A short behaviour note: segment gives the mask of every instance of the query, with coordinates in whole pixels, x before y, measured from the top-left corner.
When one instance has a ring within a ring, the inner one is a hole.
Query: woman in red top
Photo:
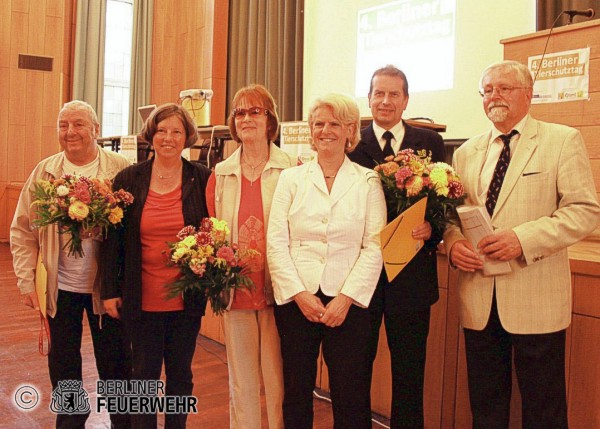
[[[133,380],[159,380],[164,360],[166,379],[165,395],[190,396],[193,388],[191,364],[202,317],[207,299],[197,295],[167,299],[166,285],[179,277],[179,268],[168,266],[164,252],[168,242],[176,241],[178,232],[186,225],[198,225],[208,214],[205,202],[205,188],[210,172],[206,167],[188,162],[180,156],[183,149],[191,146],[197,139],[196,125],[187,111],[177,104],[166,104],[157,108],[147,120],[142,131],[142,136],[153,145],[155,154],[152,159],[127,168],[117,175],[114,182],[115,189],[123,188],[134,196],[134,203],[127,211],[123,220],[124,227],[110,233],[103,250],[103,272],[102,299],[110,317],[123,318],[131,340],[133,355]],[[183,428],[186,424],[187,415],[180,411],[165,414],[165,428]],[[157,428],[156,415],[132,414],[132,427]]]
[[[224,314],[224,330],[228,361],[230,392],[230,428],[261,429],[260,382],[261,373],[264,382],[269,429],[283,429],[282,405],[283,395],[282,369],[279,338],[273,314],[274,299],[266,259],[266,233],[272,196],[281,171],[296,164],[295,159],[282,151],[272,142],[278,134],[278,119],[275,103],[270,93],[262,85],[251,85],[239,90],[232,101],[233,109],[228,121],[231,135],[241,146],[227,159],[216,165],[215,172],[210,178],[207,188],[207,204],[211,213],[226,221],[230,228],[233,242],[238,244],[241,249],[255,249],[260,254],[246,261],[255,288],[251,290],[237,290],[230,299],[229,311]]]

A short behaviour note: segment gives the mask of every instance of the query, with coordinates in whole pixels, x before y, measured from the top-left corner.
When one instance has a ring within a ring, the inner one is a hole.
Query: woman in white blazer
[[[330,94],[315,101],[308,112],[313,147],[317,152],[317,158],[309,163],[282,171],[273,199],[267,236],[267,256],[276,301],[275,316],[281,339],[284,379],[284,422],[286,428],[313,428],[312,392],[315,382],[320,345],[329,370],[335,428],[371,428],[367,347],[369,331],[368,306],[380,274],[382,262],[379,234],[386,221],[385,201],[380,181],[375,172],[351,162],[346,156],[359,142],[359,111],[354,99],[338,94]]]

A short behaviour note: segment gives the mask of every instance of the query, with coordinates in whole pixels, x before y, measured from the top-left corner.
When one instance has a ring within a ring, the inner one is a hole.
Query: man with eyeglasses
[[[436,249],[443,232],[432,229],[428,221],[413,230],[413,238],[426,241],[424,246],[396,278],[389,282],[383,270],[369,307],[372,329],[369,347],[371,368],[376,357],[381,323],[384,316],[388,346],[390,350],[392,379],[391,428],[424,428],[423,395],[427,339],[429,331],[431,307],[439,298],[437,273]],[[433,162],[445,161],[445,151],[442,137],[434,131],[412,127],[401,120],[409,99],[408,82],[404,73],[392,65],[388,65],[375,71],[372,77],[368,97],[373,119],[373,123],[361,130],[361,140],[354,151],[348,154],[351,160],[365,167],[372,168],[384,162],[387,156],[396,154],[399,150],[412,149],[416,152],[422,150],[428,151]]]
[[[509,428],[513,357],[522,400],[522,428],[568,428],[565,377],[565,334],[571,318],[571,280],[567,247],[591,233],[598,224],[600,210],[586,148],[579,131],[566,126],[538,121],[528,114],[532,97],[533,78],[527,67],[515,61],[504,61],[490,66],[483,72],[480,85],[484,111],[493,125],[491,130],[470,139],[455,152],[453,163],[463,182],[467,196],[466,205],[487,207],[495,232],[473,246],[466,240],[459,226],[449,226],[443,236],[451,265],[460,270],[458,280],[461,324],[464,328],[470,400],[474,428]],[[511,273],[485,277],[482,272],[483,259],[510,262]]]

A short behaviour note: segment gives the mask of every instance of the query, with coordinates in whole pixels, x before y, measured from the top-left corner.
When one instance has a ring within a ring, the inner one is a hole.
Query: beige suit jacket
[[[471,273],[460,271],[459,278],[460,317],[463,327],[479,330],[484,329],[489,317],[495,283],[499,315],[503,326],[508,332],[520,334],[547,333],[564,329],[570,324],[572,299],[570,274],[567,247],[591,233],[598,224],[600,211],[587,152],[580,131],[561,125],[542,122],[529,117],[514,151],[492,219],[494,230],[512,229],[520,241],[524,253],[521,257],[511,261],[512,273],[486,278],[481,271]],[[491,131],[472,138],[463,144],[455,153],[453,163],[464,185],[467,196],[466,204],[482,206],[486,202],[477,196],[478,180],[485,158]],[[455,242],[464,238],[458,226],[450,226],[443,236],[449,251]]]

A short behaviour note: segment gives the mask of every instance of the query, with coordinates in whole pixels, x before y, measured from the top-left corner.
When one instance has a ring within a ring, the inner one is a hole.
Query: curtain
[[[254,83],[263,84],[272,94],[278,106],[279,117],[283,121],[301,120],[302,115],[303,43],[304,25],[303,10],[304,0],[230,0],[229,37],[229,49],[227,81],[227,112],[232,97],[241,87]]]
[[[104,76],[104,61],[106,14],[106,0],[77,0],[77,7],[73,79],[73,98],[85,101],[95,109],[101,124],[102,122],[102,107]]]
[[[137,110],[138,107],[149,104],[151,93],[152,44],[153,14],[154,1],[134,0],[133,5],[133,28],[130,91],[129,134],[138,134],[143,124]]]
[[[597,0],[537,0],[537,31],[551,28],[552,25],[562,11],[567,10],[585,10],[591,8],[595,10],[595,15],[592,19],[596,19],[600,18],[600,2]],[[568,22],[568,15],[564,15],[558,19],[555,27],[566,25]],[[583,17],[574,17],[573,22],[575,23],[589,20],[591,18]]]

